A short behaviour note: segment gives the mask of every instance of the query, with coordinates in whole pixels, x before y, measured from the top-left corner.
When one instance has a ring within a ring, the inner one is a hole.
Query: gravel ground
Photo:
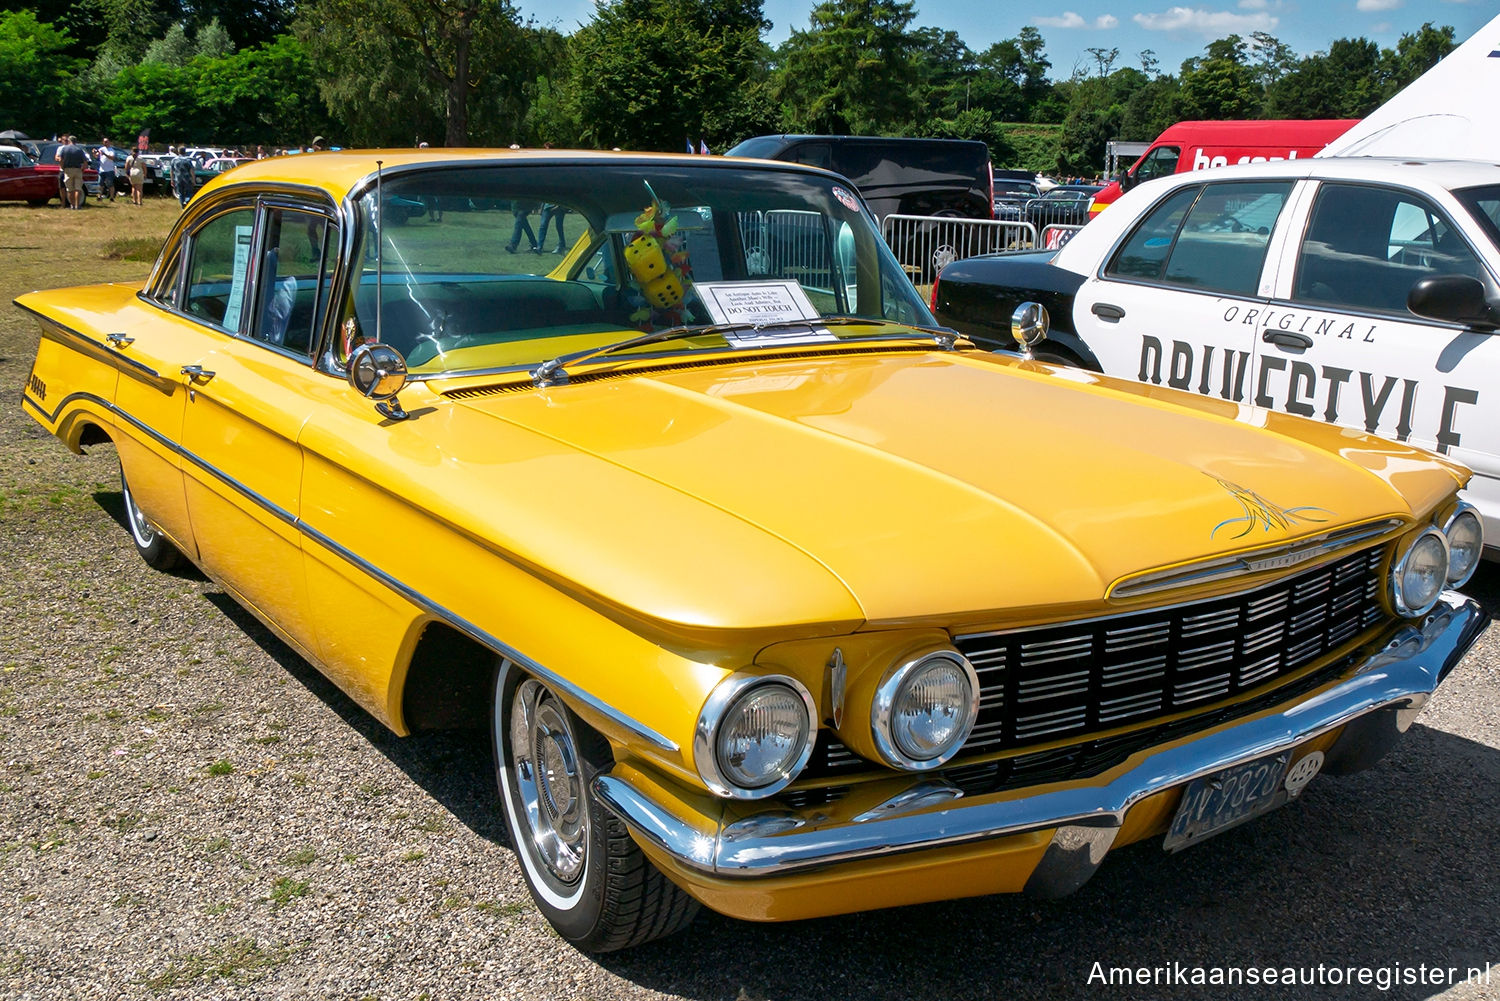
[[[16,309],[0,317],[0,544],[13,555],[0,578],[0,998],[596,999],[611,998],[776,999],[1289,997],[1500,998],[1500,965],[1491,986],[1318,986],[1281,989],[1102,986],[1090,973],[1121,966],[1483,967],[1500,962],[1500,860],[1500,630],[1485,637],[1399,748],[1372,773],[1315,782],[1299,803],[1174,858],[1150,843],[1120,851],[1078,895],[1055,904],[994,897],[787,925],[755,926],[705,914],[686,933],[623,956],[586,957],[561,942],[532,908],[498,818],[484,737],[464,734],[396,740],[201,576],[155,574],[137,559],[126,534],[112,448],[74,458],[15,405],[35,348],[35,329]],[[145,264],[99,260],[94,230],[136,227],[136,217],[114,205],[79,214],[0,207],[0,298],[43,284],[141,275]],[[1494,610],[1500,602],[1500,566],[1486,565],[1472,587]],[[81,227],[64,239],[49,238],[46,227]]]

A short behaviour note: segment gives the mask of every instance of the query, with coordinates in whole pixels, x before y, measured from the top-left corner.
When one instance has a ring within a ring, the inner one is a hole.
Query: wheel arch
[[[405,673],[400,698],[401,719],[409,733],[431,731],[488,727],[490,683],[499,655],[473,638],[443,622],[430,620],[422,627]]]

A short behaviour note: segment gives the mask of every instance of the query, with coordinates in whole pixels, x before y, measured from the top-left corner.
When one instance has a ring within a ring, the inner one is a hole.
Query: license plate
[[[1221,772],[1195,780],[1187,786],[1171,826],[1162,845],[1167,851],[1177,851],[1202,841],[1282,805],[1291,797],[1285,783],[1291,753],[1283,753],[1233,766]]]

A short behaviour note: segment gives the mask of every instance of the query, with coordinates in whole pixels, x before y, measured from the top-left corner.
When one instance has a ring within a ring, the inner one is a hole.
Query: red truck
[[[1358,123],[1358,119],[1324,120],[1263,120],[1183,121],[1168,127],[1126,172],[1095,195],[1089,213],[1091,219],[1136,183],[1177,173],[1230,165],[1305,158],[1315,155]]]

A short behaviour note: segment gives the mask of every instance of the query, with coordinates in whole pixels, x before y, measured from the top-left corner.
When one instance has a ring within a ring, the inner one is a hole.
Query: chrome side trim
[[[254,503],[280,521],[398,593],[425,611],[502,656],[511,660],[606,718],[663,751],[676,754],[680,749],[677,743],[619,711],[604,701],[397,579],[306,523],[299,516],[280,507],[240,482],[154,430],[112,403],[91,393],[74,393],[63,399],[50,415],[33,401],[25,397],[51,424],[71,401],[82,399],[95,403]]]
[[[1116,583],[1107,594],[1111,598],[1132,597],[1239,576],[1273,568],[1289,568],[1349,546],[1374,539],[1400,528],[1401,520],[1394,518],[1331,533],[1285,545],[1255,550],[1172,569],[1132,576]]]
[[[1234,724],[1184,743],[1138,754],[1111,781],[1084,780],[1040,794],[1014,789],[915,812],[861,822],[828,820],[826,806],[797,811],[775,808],[782,821],[761,835],[726,839],[721,830],[693,826],[611,773],[596,777],[593,788],[603,804],[628,824],[635,836],[672,855],[680,865],[714,877],[774,877],[822,866],[1059,828],[1119,828],[1132,806],[1147,797],[1233,765],[1286,750],[1379,711],[1419,709],[1487,626],[1490,616],[1475,601],[1449,590],[1422,625],[1402,625],[1381,642],[1365,646],[1363,659],[1336,685],[1273,713]],[[1105,838],[1085,838],[1090,862]],[[1062,847],[1072,854],[1080,846],[1070,843]]]
[[[113,363],[121,363],[159,381],[165,378],[153,369],[130,357],[118,348],[89,338],[80,332],[61,323],[55,319],[16,301],[14,305],[38,318],[41,322],[41,336],[99,355]]]

